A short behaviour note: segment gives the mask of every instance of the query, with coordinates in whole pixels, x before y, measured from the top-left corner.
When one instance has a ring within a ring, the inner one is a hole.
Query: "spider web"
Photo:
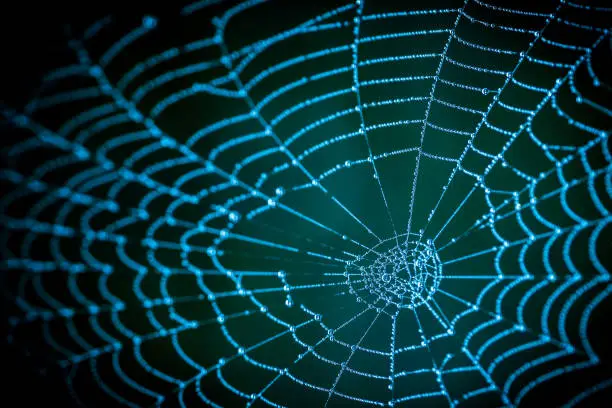
[[[589,370],[602,362],[587,338],[589,317],[612,290],[604,245],[610,238],[612,175],[609,148],[611,87],[600,67],[610,59],[610,9],[566,1],[533,5],[529,10],[474,0],[448,6],[385,8],[378,2],[326,2],[324,7],[289,8],[281,2],[253,1],[202,1],[185,6],[177,16],[143,18],[138,24],[110,17],[69,33],[69,63],[46,74],[37,94],[20,112],[3,106],[6,165],[1,174],[8,191],[1,199],[4,290],[16,307],[9,340],[59,366],[76,401],[87,407],[102,398],[128,406],[173,405],[186,406],[403,405],[424,400],[453,406],[467,404],[519,405],[532,389],[556,377]],[[571,407],[610,385],[610,378],[591,376],[580,394],[563,396]]]

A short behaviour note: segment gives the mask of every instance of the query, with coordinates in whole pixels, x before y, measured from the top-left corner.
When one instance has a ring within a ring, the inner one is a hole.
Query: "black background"
[[[41,74],[54,64],[58,49],[65,47],[66,39],[64,32],[66,24],[85,24],[110,13],[125,15],[143,15],[151,12],[161,17],[168,12],[163,8],[177,9],[181,6],[147,4],[128,0],[126,9],[126,2],[108,1],[83,1],[79,2],[59,1],[14,2],[3,4],[0,14],[0,101],[18,107],[29,99]],[[3,335],[0,351],[0,372],[3,406],[12,407],[20,406],[25,407],[47,406],[74,407],[59,372],[39,371],[39,362],[25,355],[23,351],[13,346],[6,346]],[[612,298],[608,298],[598,306],[592,315],[589,336],[595,349],[601,354],[604,362],[598,369],[612,377],[612,367],[608,362],[612,361],[612,333],[611,324]],[[579,373],[562,376],[539,387],[524,400],[524,406],[547,406],[548,397],[558,389],[571,389],[580,392],[583,388],[580,377],[589,383],[589,374]],[[612,391],[607,390],[585,401],[585,406],[612,406]],[[0,321],[2,333],[6,331],[6,320],[4,316]],[[0,304],[2,315],[6,314],[8,303]],[[607,395],[608,404],[601,405],[601,400]]]

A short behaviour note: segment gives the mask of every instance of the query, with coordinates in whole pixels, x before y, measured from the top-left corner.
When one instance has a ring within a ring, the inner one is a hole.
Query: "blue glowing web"
[[[87,406],[77,380],[87,375],[114,402],[133,407],[165,404],[222,406],[243,405],[295,406],[302,398],[314,406],[342,403],[392,406],[423,399],[452,406],[488,398],[501,406],[518,406],[532,389],[554,378],[601,363],[587,336],[589,317],[612,290],[603,241],[612,218],[612,157],[609,150],[611,88],[596,62],[610,57],[610,9],[565,1],[524,11],[473,0],[448,8],[379,11],[369,2],[328,3],[325,11],[304,10],[297,23],[291,14],[274,26],[261,17],[272,10],[264,0],[220,1],[199,1],[182,8],[179,19],[202,29],[180,44],[164,27],[164,19],[146,16],[126,33],[110,16],[70,35],[71,62],[46,74],[38,93],[21,111],[0,107],[12,140],[2,152],[8,163],[0,174],[10,191],[1,198],[3,273],[15,281],[5,288],[19,310],[11,319],[11,342],[28,345],[33,326],[64,373],[73,396]],[[611,378],[594,379],[582,392],[566,401],[571,407],[612,384]],[[262,21],[255,30],[247,21]]]

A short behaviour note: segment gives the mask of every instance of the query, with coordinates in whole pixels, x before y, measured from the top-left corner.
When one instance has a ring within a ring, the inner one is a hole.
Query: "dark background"
[[[162,6],[152,6],[143,2],[130,2],[126,9],[126,2],[108,1],[91,2],[87,1],[29,2],[4,3],[0,15],[0,36],[2,43],[0,50],[0,100],[19,106],[29,98],[36,85],[37,80],[53,63],[58,49],[65,46],[64,26],[69,23],[85,24],[105,15],[120,10],[121,15],[131,14],[142,15],[148,12],[163,16]],[[59,373],[39,371],[39,362],[27,357],[21,349],[5,345],[2,337],[3,345],[0,349],[0,376],[3,380],[0,389],[7,407],[20,406],[26,407],[42,405],[64,407],[73,406]],[[590,338],[595,350],[603,353],[602,360],[612,361],[610,319],[612,308],[612,298],[607,298],[595,311],[592,316]],[[582,390],[578,375],[562,376],[539,387],[524,400],[526,406],[545,406],[549,394],[560,388]],[[612,401],[612,391],[598,393],[598,398],[608,395],[608,401]],[[602,364],[599,369],[612,374],[610,364]],[[6,330],[6,320],[3,316],[0,320],[2,333]],[[592,397],[588,405],[601,406]],[[7,304],[2,304],[2,315],[6,312]]]

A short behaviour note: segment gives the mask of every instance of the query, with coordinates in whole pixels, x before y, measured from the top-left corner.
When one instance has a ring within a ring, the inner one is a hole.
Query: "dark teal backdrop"
[[[0,113],[2,120],[2,275],[9,383],[24,406],[73,400],[86,406],[264,406],[383,405],[408,406],[559,406],[565,403],[602,406],[611,377],[609,344],[610,194],[610,7],[579,3],[534,2],[527,4],[470,0],[426,2],[211,2],[143,7],[109,4],[11,11],[5,36],[7,72],[3,74]]]

